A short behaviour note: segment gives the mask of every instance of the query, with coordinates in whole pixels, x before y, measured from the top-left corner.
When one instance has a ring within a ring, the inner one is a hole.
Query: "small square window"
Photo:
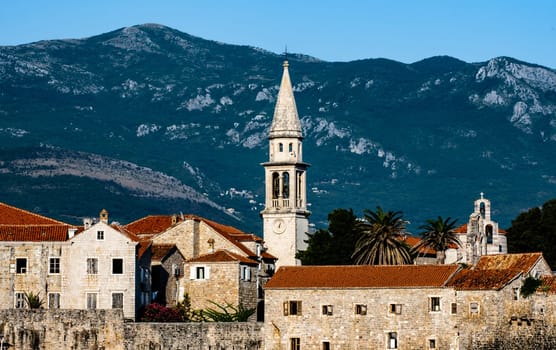
[[[295,316],[296,315],[301,315],[302,313],[302,301],[293,300],[292,301],[288,301],[284,302],[283,306],[284,310],[283,309],[285,317],[286,316],[291,315]]]
[[[196,279],[205,279],[205,268],[203,267],[197,267],[196,270]]]
[[[112,274],[123,274],[123,259],[121,258],[116,258],[112,259]]]
[[[97,298],[98,294],[96,293],[86,293],[86,308],[89,309],[97,309]]]
[[[479,303],[477,302],[471,302],[469,305],[469,309],[471,314],[478,314],[479,312]]]
[[[322,305],[322,314],[325,315],[329,315],[327,316],[333,315],[333,306],[331,305]]]
[[[397,333],[395,332],[389,332],[388,335],[388,341],[387,348],[390,349],[395,349],[399,348],[396,346],[398,345],[397,340]]]
[[[430,300],[430,310],[434,312],[436,312],[440,311],[440,297],[431,297]]]
[[[97,240],[104,240],[104,231],[99,230],[98,232],[97,230]]]
[[[21,309],[26,307],[25,294],[26,293],[20,292],[16,292],[15,295],[15,308]]]
[[[451,303],[451,314],[457,314],[457,303]]]
[[[60,293],[49,293],[48,296],[48,308],[51,309],[59,309],[60,307]]]
[[[115,309],[122,309],[123,307],[123,300],[124,296],[123,293],[113,293],[112,296],[112,308]]]
[[[96,258],[87,258],[87,274],[98,274],[98,259]]]
[[[300,338],[290,338],[290,350],[300,350]]]
[[[355,307],[355,314],[360,315],[366,315],[367,313],[367,306],[364,304],[356,304]]]
[[[434,339],[429,339],[429,349],[436,349],[436,340]]]
[[[27,273],[27,258],[17,258],[16,261],[16,273],[19,274],[23,274]]]
[[[389,308],[389,312],[392,314],[401,314],[402,312],[402,304],[390,304]]]
[[[49,261],[49,273],[52,274],[59,274],[60,272],[60,258],[50,258]]]

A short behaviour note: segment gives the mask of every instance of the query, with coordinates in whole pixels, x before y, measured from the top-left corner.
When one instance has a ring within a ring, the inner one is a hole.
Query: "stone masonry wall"
[[[10,344],[9,349],[24,350],[57,350],[61,349],[84,350],[153,350],[170,349],[208,350],[235,349],[258,350],[264,347],[261,323],[146,323],[124,322],[122,311],[108,310],[37,310],[13,309],[11,310],[0,310],[0,331],[4,336],[4,344]]]

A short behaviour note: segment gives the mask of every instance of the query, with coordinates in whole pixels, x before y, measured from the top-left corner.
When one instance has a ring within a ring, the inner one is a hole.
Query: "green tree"
[[[408,264],[412,262],[412,257],[410,251],[410,247],[401,239],[406,232],[406,220],[403,219],[403,213],[399,211],[385,211],[378,205],[375,212],[365,208],[363,220],[357,223],[357,230],[359,230],[359,238],[356,244],[355,250],[352,256],[354,260],[355,264],[366,264],[375,265],[382,264],[391,265]]]
[[[415,253],[421,248],[425,247],[430,248],[435,250],[437,255],[437,263],[444,264],[446,258],[445,251],[452,245],[461,246],[458,236],[455,232],[457,218],[451,222],[451,216],[444,220],[440,215],[436,220],[430,219],[426,220],[426,224],[420,226],[419,229],[422,230],[421,235],[421,242],[413,249]]]
[[[511,253],[536,252],[542,252],[545,258],[551,267],[556,267],[556,199],[552,199],[544,203],[541,208],[536,207],[519,214],[512,222],[507,234],[508,250]]]
[[[334,209],[328,216],[328,229],[320,229],[312,234],[308,234],[309,238],[305,241],[307,244],[307,249],[297,253],[296,258],[300,259],[303,265],[344,265],[351,264],[351,256],[355,248],[355,243],[358,238],[358,232],[356,228],[357,218],[354,214],[352,209]]]

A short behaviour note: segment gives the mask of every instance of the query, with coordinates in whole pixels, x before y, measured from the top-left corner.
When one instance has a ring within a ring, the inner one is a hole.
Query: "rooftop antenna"
[[[285,57],[285,61],[289,60],[288,59],[288,58],[287,43],[285,46],[284,57]]]

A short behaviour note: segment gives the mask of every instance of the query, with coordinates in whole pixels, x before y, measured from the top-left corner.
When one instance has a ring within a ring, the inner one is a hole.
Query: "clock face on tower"
[[[286,228],[286,224],[285,224],[284,220],[280,219],[276,219],[273,223],[273,229],[275,233],[280,234],[284,232]]]

